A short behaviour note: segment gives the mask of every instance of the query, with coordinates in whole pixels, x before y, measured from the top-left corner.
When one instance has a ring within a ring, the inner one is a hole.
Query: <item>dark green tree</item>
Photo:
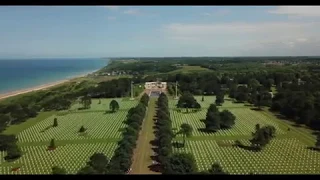
[[[192,154],[182,153],[177,153],[170,156],[166,164],[165,165],[164,172],[162,173],[167,174],[193,174],[197,172],[197,168],[195,160],[193,155]]]
[[[79,130],[79,133],[82,133],[86,131],[87,130],[83,127],[85,126],[81,126]]]
[[[10,144],[8,147],[7,152],[7,156],[6,154],[5,160],[9,160],[10,161],[15,160],[21,157],[22,155],[22,153],[19,147],[15,144]]]
[[[219,92],[216,96],[215,104],[220,106],[221,105],[224,103],[224,94],[220,92],[220,94]]]
[[[57,118],[54,118],[53,127],[57,127],[58,125],[58,123]]]
[[[253,134],[253,138],[250,141],[252,145],[252,147],[257,148],[255,149],[260,150],[264,147],[275,137],[276,130],[273,126],[267,125],[269,126],[259,127],[257,124],[256,126],[256,130]]]
[[[89,109],[92,102],[91,99],[91,97],[87,95],[86,95],[82,97],[80,102],[83,106],[84,109]]]
[[[56,166],[52,167],[52,174],[55,175],[62,175],[67,174],[66,170],[63,168],[57,167],[59,166]]]
[[[112,112],[116,112],[119,108],[119,105],[117,101],[116,100],[112,100],[110,103],[109,108]]]
[[[222,174],[220,175],[225,174],[226,174],[223,170],[219,163],[214,163],[208,171],[210,174]]]
[[[89,163],[88,161],[87,165],[92,167],[96,172],[100,174],[104,174],[107,173],[107,168],[109,161],[107,157],[102,153],[94,153],[90,158]]]
[[[181,124],[180,129],[178,133],[178,134],[182,134],[183,136],[183,146],[185,146],[185,142],[186,138],[188,138],[192,136],[193,129],[192,126],[186,123],[182,123],[184,124]]]
[[[93,169],[93,167],[87,165],[87,166],[84,167],[79,170],[77,174],[80,175],[92,174],[90,175],[94,174],[98,174],[96,170]]]
[[[221,127],[220,126],[220,116],[218,112],[210,112],[206,114],[208,115],[207,116],[204,123],[205,123],[205,129],[208,131],[214,132],[218,131]]]
[[[56,147],[55,144],[55,140],[53,139],[51,139],[49,146],[49,148],[54,149]]]
[[[320,149],[320,135],[317,136],[317,142],[316,140],[315,147],[318,149]]]
[[[231,112],[227,110],[223,110],[219,115],[220,115],[220,124],[221,128],[231,128],[231,125],[232,127],[235,123],[235,120],[236,118]]]

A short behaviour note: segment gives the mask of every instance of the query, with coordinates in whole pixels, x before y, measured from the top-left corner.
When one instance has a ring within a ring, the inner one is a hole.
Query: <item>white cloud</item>
[[[312,17],[320,17],[320,6],[279,6],[272,10],[267,11],[272,14],[277,14],[284,15],[295,16]]]
[[[138,15],[142,13],[137,9],[129,9],[127,11],[126,9],[123,13],[125,14],[132,15]]]
[[[287,21],[289,22],[254,22],[250,23],[246,22],[217,23],[213,24],[170,24],[163,27],[164,36],[175,45],[193,47],[195,49],[200,47],[212,49],[221,49],[241,53],[243,52],[255,54],[273,55],[274,54],[293,55],[298,52],[302,53],[308,53],[319,54],[317,49],[314,47],[319,47],[318,43],[320,42],[320,31],[317,30],[320,28],[320,22],[315,22],[297,21],[293,22]]]
[[[109,20],[115,20],[117,18],[113,16],[109,16],[108,19]]]
[[[110,10],[114,10],[115,11],[119,10],[120,7],[118,6],[102,6]]]

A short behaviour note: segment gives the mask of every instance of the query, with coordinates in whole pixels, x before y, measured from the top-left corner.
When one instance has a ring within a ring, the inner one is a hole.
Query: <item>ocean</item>
[[[23,59],[15,60],[17,59],[0,60],[0,94],[2,94],[14,91],[21,90],[38,86],[63,80],[69,79],[73,77],[89,73],[100,69],[108,64],[108,59],[100,59],[95,59]]]

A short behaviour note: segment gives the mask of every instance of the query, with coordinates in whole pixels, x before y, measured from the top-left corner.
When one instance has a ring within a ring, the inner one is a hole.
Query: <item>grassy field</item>
[[[182,68],[180,69],[175,70],[168,73],[188,73],[193,72],[206,71],[210,71],[209,69],[198,66],[182,66]]]
[[[187,140],[186,146],[182,148],[174,148],[174,152],[189,152],[194,154],[199,170],[208,170],[214,162],[219,162],[224,170],[232,174],[246,174],[250,173],[265,174],[313,174],[320,173],[320,153],[307,149],[314,144],[315,138],[311,130],[301,128],[296,128],[286,121],[277,118],[267,110],[261,111],[252,110],[250,106],[239,103],[234,103],[230,100],[226,99],[224,104],[218,109],[221,111],[226,109],[232,112],[236,117],[235,125],[231,129],[225,130],[221,130],[215,133],[209,133],[203,132],[204,124],[201,120],[205,119],[207,109],[211,103],[215,101],[215,97],[211,96],[205,96],[203,103],[200,96],[196,96],[197,101],[201,104],[202,108],[199,112],[186,113],[186,111],[178,112],[175,107],[177,100],[170,99],[169,104],[171,118],[173,122],[173,130],[177,131],[182,123],[189,123],[193,128],[193,136]],[[276,129],[276,138],[264,149],[260,152],[254,152],[233,146],[235,140],[239,140],[245,144],[249,144],[249,140],[253,131],[254,133],[255,125],[259,123],[261,125],[273,125]],[[174,141],[180,141],[183,139],[179,134]]]
[[[100,152],[105,153],[110,159],[117,145],[117,141],[121,138],[121,131],[125,126],[124,122],[128,110],[137,104],[137,101],[129,101],[118,98],[117,100],[121,109],[115,113],[108,113],[105,111],[109,110],[109,104],[112,99],[101,99],[101,104],[98,104],[98,100],[93,100],[90,110],[79,110],[80,104],[74,104],[69,111],[57,112],[49,112],[41,113],[37,118],[31,119],[19,125],[10,126],[4,133],[7,134],[16,134],[18,138],[18,144],[23,152],[23,156],[19,159],[13,162],[6,162],[2,159],[5,155],[4,152],[0,154],[0,174],[46,174],[51,173],[51,168],[56,165],[65,168],[68,173],[76,173],[88,160],[88,158],[96,152]],[[51,139],[55,139],[55,143],[58,148],[53,151],[47,151],[47,147]],[[82,125],[87,129],[85,133],[80,134],[78,131]],[[58,119],[58,127],[52,127],[54,117]],[[17,167],[21,168],[17,171],[12,171],[12,169]]]

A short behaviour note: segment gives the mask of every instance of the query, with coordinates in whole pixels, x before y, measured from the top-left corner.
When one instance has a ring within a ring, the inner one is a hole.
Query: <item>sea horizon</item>
[[[0,59],[0,95],[18,91],[22,91],[28,89],[44,85],[70,79],[88,74],[97,71],[107,65],[110,59],[92,58],[46,58],[38,59],[40,58],[16,59],[9,59]]]

